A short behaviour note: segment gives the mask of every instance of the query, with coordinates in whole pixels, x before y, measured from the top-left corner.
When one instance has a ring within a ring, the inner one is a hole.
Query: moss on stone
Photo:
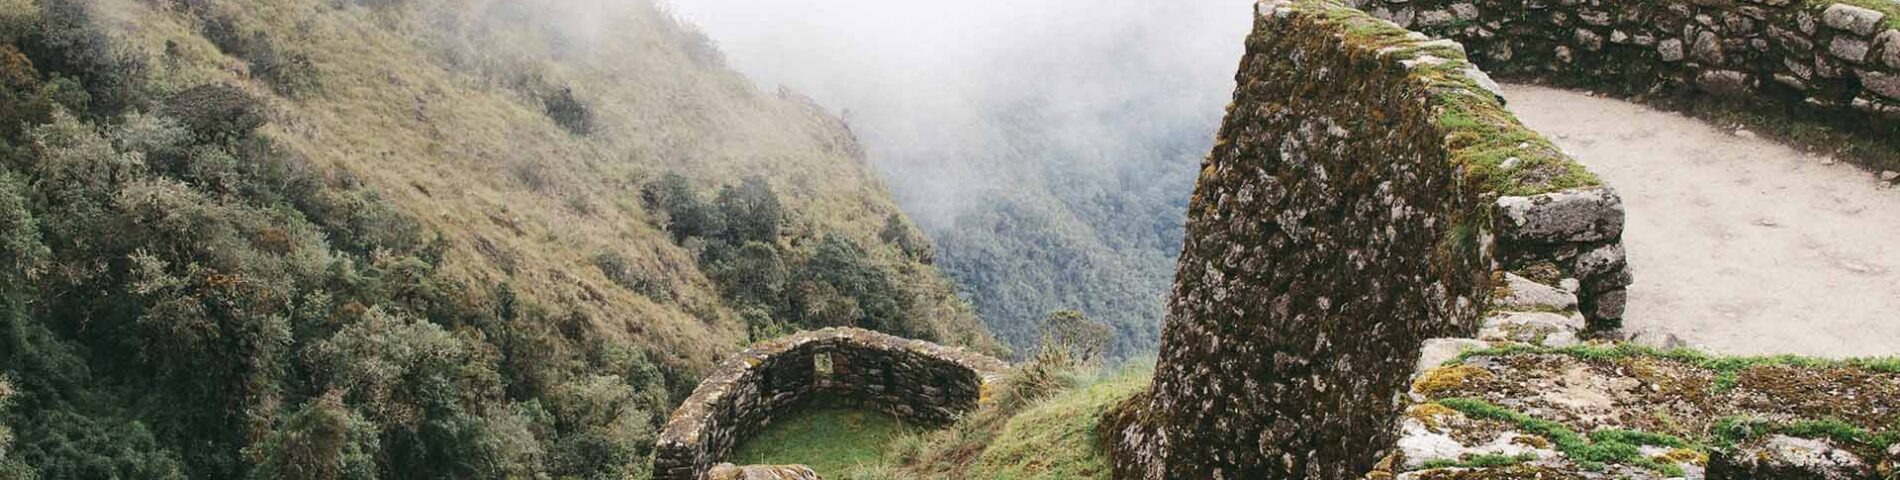
[[[1489,371],[1476,366],[1461,364],[1454,364],[1435,368],[1424,373],[1412,384],[1413,391],[1429,396],[1453,391],[1478,384],[1496,377]]]
[[[1477,69],[1460,46],[1451,43],[1427,41],[1411,31],[1330,0],[1300,0],[1292,3],[1299,10],[1317,13],[1319,18],[1338,27],[1346,44],[1360,46],[1402,62],[1411,62],[1411,77],[1433,93],[1434,125],[1443,132],[1444,146],[1453,164],[1463,169],[1466,176],[1483,191],[1500,195],[1525,196],[1603,184],[1601,180],[1541,135],[1518,121],[1495,95],[1482,87],[1466,73]]]
[[[1682,476],[1682,467],[1642,456],[1640,446],[1687,448],[1693,444],[1673,436],[1649,432],[1612,428],[1598,429],[1585,436],[1558,422],[1534,417],[1477,399],[1453,398],[1438,400],[1440,404],[1474,418],[1499,420],[1513,423],[1521,430],[1543,436],[1551,440],[1556,448],[1572,461],[1590,470],[1601,470],[1604,464],[1614,463],[1650,469],[1669,476]]]

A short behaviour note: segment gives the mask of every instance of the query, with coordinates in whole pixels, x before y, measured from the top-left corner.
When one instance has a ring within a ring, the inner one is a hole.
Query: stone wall
[[[1623,212],[1614,192],[1504,110],[1491,80],[1468,61],[1459,43],[1431,39],[1326,0],[1262,1],[1240,68],[1235,96],[1189,205],[1186,240],[1168,310],[1153,388],[1110,411],[1102,424],[1117,478],[1353,478],[1366,471],[1394,444],[1392,420],[1424,339],[1445,336],[1473,336],[1505,268],[1523,267],[1561,287],[1601,324],[1621,317],[1621,288],[1629,282],[1619,254]]]
[[[1493,73],[1550,77],[1568,84],[1580,81],[1627,93],[1707,94],[1740,98],[1751,104],[1773,104],[1864,126],[1881,135],[1900,130],[1900,22],[1879,10],[1823,0],[1348,0],[1350,5],[1430,35],[1455,39],[1471,48],[1472,59]],[[1889,10],[1900,8],[1887,0],[1864,0],[1867,5],[1887,3]]]
[[[980,404],[988,387],[1001,379],[1008,366],[1000,360],[966,350],[854,328],[827,328],[758,343],[723,362],[670,417],[657,442],[653,478],[661,480],[693,480],[711,470],[734,446],[787,413],[816,405],[842,405],[888,412],[911,422],[928,425],[947,423]]]

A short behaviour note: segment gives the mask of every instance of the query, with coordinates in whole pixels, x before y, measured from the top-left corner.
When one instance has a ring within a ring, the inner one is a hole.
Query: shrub
[[[571,87],[563,86],[544,95],[542,99],[545,112],[551,120],[571,133],[583,136],[590,134],[594,128],[594,114],[588,106],[575,97]]]
[[[783,208],[777,196],[762,177],[752,176],[743,180],[739,186],[723,186],[715,200],[715,205],[723,218],[726,230],[722,236],[734,244],[753,242],[771,244],[777,241],[783,220]]]
[[[1071,310],[1054,311],[1046,317],[1041,328],[1041,338],[1042,348],[1065,352],[1083,362],[1097,360],[1105,353],[1114,333],[1110,327],[1090,320],[1079,311]]]
[[[203,141],[214,142],[244,137],[267,122],[265,108],[261,101],[239,87],[223,84],[206,84],[187,89],[171,96],[164,101],[159,113],[175,118]]]

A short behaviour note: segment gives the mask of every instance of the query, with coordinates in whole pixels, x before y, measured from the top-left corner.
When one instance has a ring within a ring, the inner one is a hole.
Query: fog
[[[1120,177],[1147,176],[1159,170],[1190,175],[1208,146],[1232,89],[1232,78],[1251,19],[1249,0],[1162,1],[1158,0],[968,0],[955,2],[894,0],[673,0],[670,9],[714,38],[732,65],[769,91],[782,85],[812,97],[848,119],[902,204],[928,230],[950,229],[959,213],[999,189],[1038,189],[1050,173],[1082,175],[1108,181],[1107,188],[1143,189],[1143,184],[1120,185]]]

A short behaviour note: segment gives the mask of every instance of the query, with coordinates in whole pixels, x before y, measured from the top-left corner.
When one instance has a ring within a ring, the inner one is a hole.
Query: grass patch
[[[1734,388],[1738,373],[1749,368],[1764,366],[1779,366],[1814,369],[1835,368],[1857,368],[1879,373],[1900,374],[1900,357],[1878,357],[1838,360],[1792,355],[1762,356],[1722,356],[1691,349],[1661,349],[1625,343],[1612,345],[1576,345],[1558,348],[1515,344],[1463,352],[1444,365],[1456,365],[1472,357],[1491,356],[1550,354],[1566,355],[1587,360],[1612,360],[1641,357],[1670,360],[1714,371],[1714,385],[1719,392]]]
[[[1480,400],[1463,398],[1441,399],[1437,403],[1473,418],[1495,420],[1511,423],[1524,432],[1539,435],[1551,440],[1556,449],[1585,469],[1598,472],[1611,463],[1635,466],[1650,469],[1668,476],[1681,476],[1685,473],[1679,466],[1660,462],[1642,455],[1639,447],[1646,446],[1677,448],[1691,448],[1692,444],[1675,436],[1632,430],[1607,428],[1594,431],[1585,436],[1557,422],[1533,417]]]
[[[1469,456],[1458,461],[1439,459],[1426,462],[1423,465],[1425,469],[1449,468],[1493,468],[1510,466],[1537,460],[1536,454],[1525,453],[1517,455],[1488,454]]]
[[[858,466],[878,463],[893,440],[908,429],[898,418],[885,413],[851,409],[827,408],[800,412],[789,418],[780,420],[738,446],[729,457],[729,461],[738,464],[805,464],[824,476],[836,475]]]
[[[1878,458],[1889,447],[1900,442],[1900,431],[1875,432],[1836,420],[1804,420],[1789,422],[1777,422],[1755,417],[1736,416],[1719,419],[1713,428],[1713,444],[1722,447],[1731,447],[1756,438],[1775,434],[1804,438],[1825,438],[1866,458]]]
[[[1110,464],[1097,433],[1097,423],[1109,408],[1145,389],[1149,384],[1148,375],[1122,374],[1110,380],[1050,398],[1012,418],[979,458],[972,473],[973,478],[1042,479],[1109,478]]]

